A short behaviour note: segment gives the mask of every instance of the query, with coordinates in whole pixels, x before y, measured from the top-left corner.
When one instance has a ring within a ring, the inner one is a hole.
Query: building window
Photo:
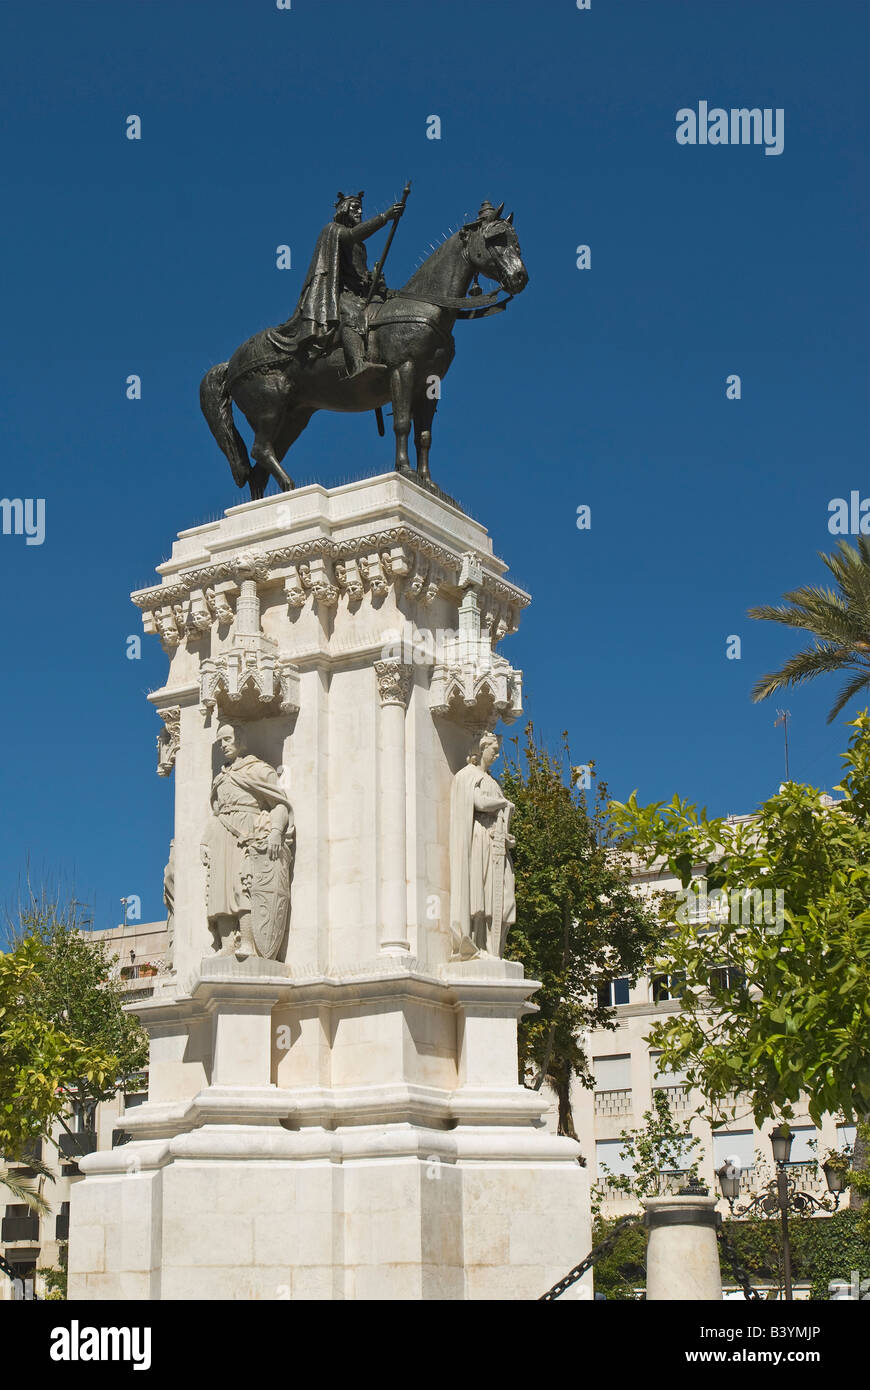
[[[723,965],[711,969],[709,980],[711,992],[726,992],[736,989],[745,985],[745,973],[739,968],[732,965]]]
[[[790,1157],[790,1163],[813,1163],[817,1157],[817,1148],[818,1134],[815,1126],[792,1126],[793,1140]]]
[[[35,1299],[34,1287],[36,1268],[36,1263],[33,1259],[25,1261],[9,1260],[10,1265],[13,1271],[13,1301],[30,1301]]]
[[[753,1130],[726,1131],[719,1130],[713,1134],[713,1170],[718,1170],[728,1158],[735,1157],[739,1159],[742,1171],[753,1169],[755,1164],[755,1147]]]
[[[96,1116],[96,1102],[92,1100],[81,1101],[73,1099],[67,1118],[67,1128],[71,1134],[82,1134],[94,1131]]]
[[[686,1086],[685,1071],[660,1066],[661,1053],[650,1053],[651,1077],[652,1085],[654,1089],[669,1087]]]
[[[70,1202],[66,1201],[61,1204],[60,1210],[56,1216],[55,1221],[55,1241],[66,1241],[69,1237],[69,1218]]]
[[[853,1149],[855,1143],[857,1128],[855,1124],[837,1124],[837,1147],[840,1151],[845,1148]]]
[[[671,974],[661,974],[652,977],[651,985],[652,989],[652,999],[654,1003],[659,1003],[674,999],[679,999],[685,985],[685,973],[680,972]]]
[[[595,1143],[597,1169],[599,1177],[605,1178],[608,1174],[612,1176],[632,1176],[634,1172],[632,1160],[621,1157],[620,1151],[625,1147],[623,1140],[604,1140]]]
[[[692,1137],[688,1136],[678,1140],[673,1144],[669,1159],[664,1161],[662,1167],[662,1173],[685,1174],[697,1160],[697,1147]]]
[[[597,991],[598,1007],[607,1008],[629,1003],[629,977],[619,978],[599,987]]]
[[[631,1058],[630,1054],[617,1055],[593,1058],[593,1071],[596,1091],[609,1091],[631,1089]]]

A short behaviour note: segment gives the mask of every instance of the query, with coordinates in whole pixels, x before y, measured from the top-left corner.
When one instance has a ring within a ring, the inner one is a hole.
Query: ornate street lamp
[[[829,1192],[834,1196],[836,1210],[839,1205],[840,1197],[847,1187],[847,1173],[841,1166],[833,1164],[827,1160],[822,1166]]]
[[[772,1147],[774,1160],[778,1168],[789,1162],[793,1139],[793,1135],[787,1125],[781,1124],[771,1131],[769,1136]]]
[[[741,1162],[738,1156],[731,1156],[726,1159],[721,1167],[716,1172],[723,1197],[728,1201],[732,1216],[734,1213],[734,1203],[739,1196],[740,1184]]]
[[[771,1131],[770,1137],[776,1169],[776,1184],[777,1202],[780,1214],[783,1246],[783,1262],[784,1296],[787,1301],[793,1301],[790,1239],[788,1221],[789,1200],[791,1194],[786,1166],[789,1160],[793,1139],[789,1126],[780,1125]],[[798,1195],[804,1196],[808,1194],[798,1194],[796,1188],[793,1194],[797,1211],[802,1209],[797,1203]]]
[[[716,1172],[723,1198],[728,1201],[731,1215],[743,1218],[758,1214],[769,1217],[779,1214],[781,1223],[783,1246],[784,1298],[793,1301],[791,1259],[788,1217],[790,1210],[802,1215],[818,1211],[831,1211],[827,1202],[799,1189],[788,1171],[793,1135],[787,1125],[781,1124],[771,1131],[770,1137],[777,1176],[759,1193],[738,1210],[734,1208],[740,1187],[741,1160],[736,1156],[729,1157]],[[842,1170],[826,1162],[823,1167],[828,1189],[835,1199],[834,1206],[838,1207],[840,1196],[846,1185],[846,1177]]]

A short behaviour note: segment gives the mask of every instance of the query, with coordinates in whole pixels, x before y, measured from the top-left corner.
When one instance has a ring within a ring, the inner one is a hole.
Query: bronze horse
[[[200,404],[213,436],[228,459],[238,487],[249,484],[252,499],[261,497],[271,476],[285,492],[295,485],[280,463],[316,411],[366,412],[392,402],[396,470],[411,473],[407,443],[413,419],[418,478],[428,480],[432,421],[437,407],[438,384],[447,372],[455,352],[452,330],[457,318],[483,317],[502,310],[511,297],[525,289],[528,279],[511,215],[503,220],[503,203],[489,220],[479,219],[460,228],[431,254],[401,290],[393,292],[374,311],[368,322],[368,359],[390,370],[368,369],[349,379],[342,350],[337,344],[322,357],[300,361],[281,352],[267,329],[241,344],[229,361],[212,367],[201,381]],[[232,402],[240,408],[254,432],[251,459],[233,418]],[[497,282],[498,291],[466,295],[479,274]],[[496,302],[499,289],[509,299]]]

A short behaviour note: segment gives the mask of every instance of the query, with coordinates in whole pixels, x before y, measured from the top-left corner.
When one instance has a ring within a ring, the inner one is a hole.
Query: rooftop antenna
[[[790,717],[790,711],[779,709],[777,711],[778,717],[775,721],[774,728],[782,723],[784,730],[785,770],[785,780],[789,782],[789,759],[788,736],[788,721]]]

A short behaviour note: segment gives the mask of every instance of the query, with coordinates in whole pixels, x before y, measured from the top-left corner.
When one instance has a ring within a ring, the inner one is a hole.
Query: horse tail
[[[222,451],[228,459],[235,482],[241,489],[250,479],[251,467],[245,443],[234,422],[231,397],[227,382],[228,362],[211,367],[200,383],[200,405],[211,432]]]

